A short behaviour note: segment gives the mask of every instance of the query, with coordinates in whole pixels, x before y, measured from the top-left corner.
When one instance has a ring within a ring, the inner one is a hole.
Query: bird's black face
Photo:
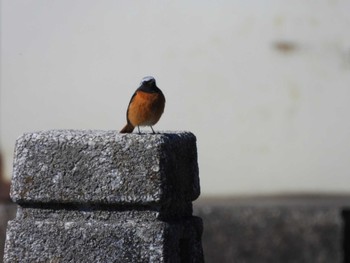
[[[154,78],[150,76],[148,77],[146,77],[142,79],[141,84],[142,85],[147,86],[151,86],[156,85],[156,82]]]
[[[150,81],[146,81],[142,83],[142,85],[150,87],[155,86],[155,81],[153,80],[148,80]]]
[[[151,89],[156,87],[156,82],[154,78],[150,76],[146,77],[145,77],[142,79],[140,87],[146,88],[147,89]]]
[[[147,92],[153,93],[154,92],[158,92],[159,89],[158,88],[156,85],[156,82],[154,78],[150,76],[146,77],[144,77],[141,82],[139,89],[140,90]]]
[[[151,79],[147,82],[151,85],[155,85],[156,83],[155,79]]]

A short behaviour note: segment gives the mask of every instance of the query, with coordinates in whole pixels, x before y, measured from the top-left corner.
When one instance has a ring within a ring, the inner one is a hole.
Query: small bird
[[[126,115],[127,121],[126,126],[119,133],[132,133],[135,127],[137,126],[140,135],[140,130],[139,126],[150,126],[153,133],[155,133],[152,127],[154,125],[158,122],[160,118],[163,113],[165,105],[165,98],[162,92],[156,85],[156,80],[151,76],[147,76],[142,79],[140,86],[135,92],[132,97],[129,103]]]

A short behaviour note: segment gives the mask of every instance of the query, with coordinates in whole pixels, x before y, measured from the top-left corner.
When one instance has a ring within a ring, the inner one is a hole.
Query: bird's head
[[[140,85],[145,85],[147,86],[156,85],[156,79],[155,81],[154,77],[150,76],[145,76],[147,77],[144,77],[141,81]]]

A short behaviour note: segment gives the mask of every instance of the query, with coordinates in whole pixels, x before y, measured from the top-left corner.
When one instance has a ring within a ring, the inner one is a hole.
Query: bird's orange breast
[[[141,91],[137,91],[134,97],[129,106],[128,111],[128,119],[133,126],[146,126],[150,125],[151,126],[157,123],[161,116],[164,110],[165,103],[165,99],[163,93],[149,93]]]

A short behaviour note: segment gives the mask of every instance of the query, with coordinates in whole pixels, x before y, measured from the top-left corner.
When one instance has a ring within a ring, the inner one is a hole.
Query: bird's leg
[[[138,133],[141,134],[139,126],[137,126],[138,128]]]
[[[150,126],[152,130],[153,134],[155,134],[155,132],[152,127],[153,126]]]

